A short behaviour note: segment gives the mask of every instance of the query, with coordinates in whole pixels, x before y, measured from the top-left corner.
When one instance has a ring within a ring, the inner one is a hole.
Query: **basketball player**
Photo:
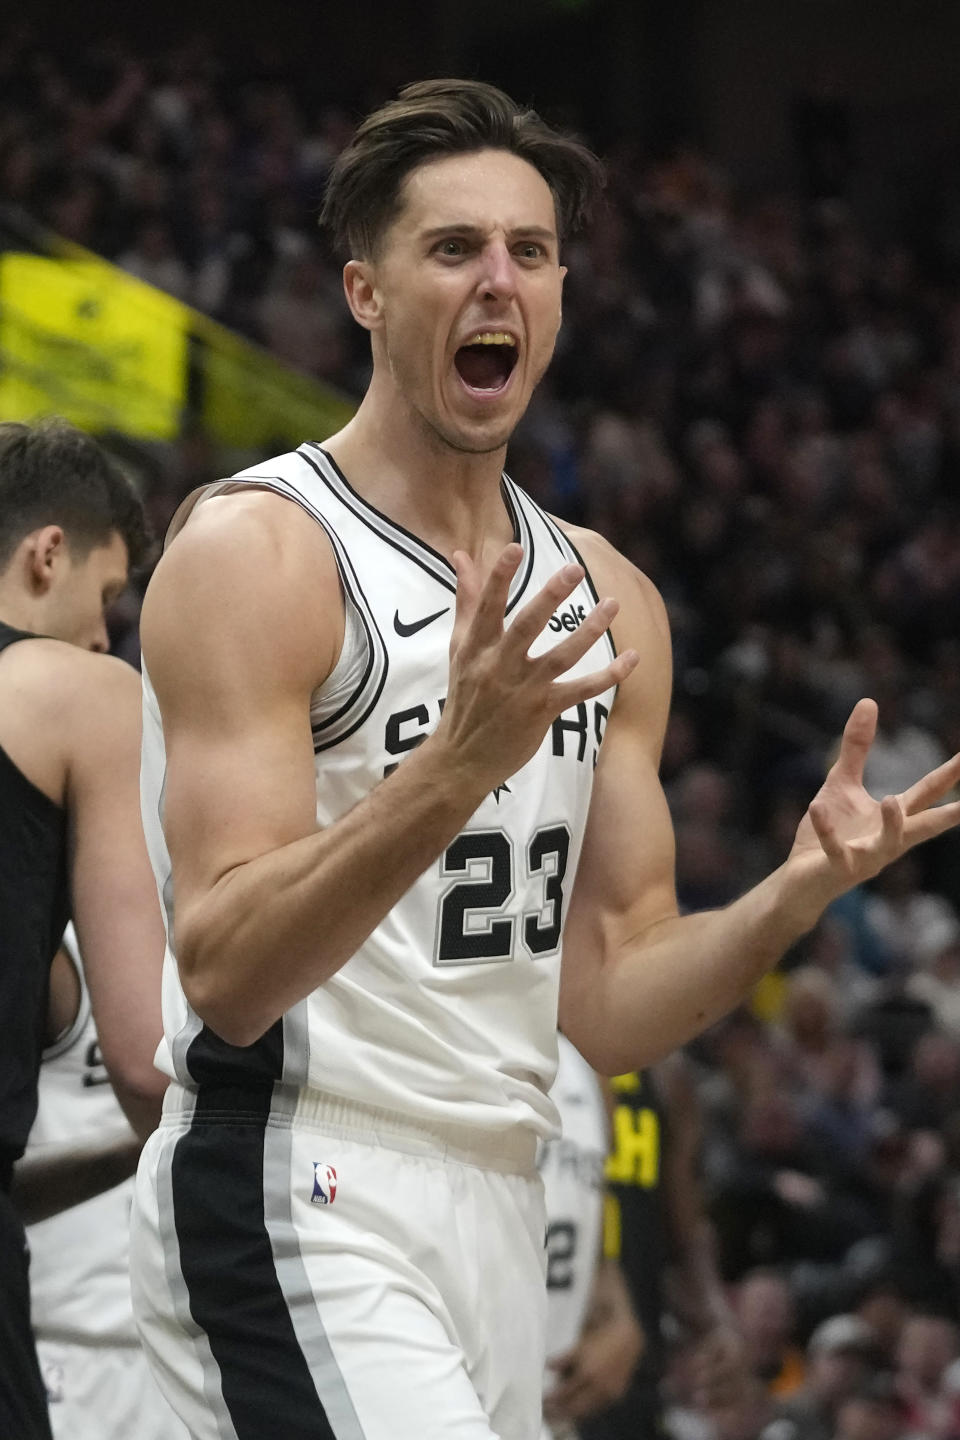
[[[534,1150],[552,1132],[556,1018],[595,1069],[619,1074],[673,1048],[723,1014],[838,893],[960,817],[960,804],[930,810],[960,775],[960,757],[881,807],[860,784],[876,718],[870,700],[854,709],[835,765],[779,871],[725,910],[679,918],[674,897],[672,833],[656,770],[670,698],[670,643],[664,608],[652,585],[598,537],[561,528],[502,474],[506,444],[550,358],[561,318],[561,239],[579,219],[598,178],[595,158],[486,85],[458,80],[417,84],[364,122],[332,171],[324,214],[351,256],[343,273],[348,304],[373,341],[373,379],[354,419],[324,446],[307,444],[186,502],[144,601],[144,823],[168,922],[163,1063],[173,1078],[162,1126],[144,1147],[131,1232],[135,1310],[164,1390],[197,1439],[336,1436],[338,1440],[525,1440],[538,1434],[543,1348],[543,1208]]]
[[[139,501],[94,441],[62,422],[33,426],[0,424],[0,947],[0,1344],[0,1434],[23,1440],[49,1435],[46,1405],[30,1331],[27,1263],[23,1227],[9,1196],[13,1164],[23,1152],[34,1115],[51,962],[72,909],[88,961],[88,976],[105,1062],[130,1119],[146,1134],[155,1122],[164,1079],[151,1064],[160,1022],[155,991],[163,931],[136,806],[139,726],[137,677],[130,667],[106,656],[105,606],[126,585],[128,566],[141,560],[146,539]]]
[[[64,1144],[38,1140],[44,1129],[35,1118],[27,1150],[14,1167],[11,1196],[21,1219],[28,1227],[100,1195],[134,1174],[142,1143],[118,1109],[122,1121],[79,1135],[69,1126],[64,1127]],[[48,1020],[38,1088],[38,1117],[43,1105],[43,1082],[51,1057],[58,1058],[66,1046],[66,1037],[74,1033],[78,1016],[84,1009],[89,1012],[89,995],[72,953],[67,948],[67,936],[75,931],[70,924],[51,965],[48,989]],[[103,1070],[104,1079],[109,1089],[109,1079]]]
[[[606,1102],[597,1076],[565,1037],[558,1036],[558,1068],[550,1096],[557,1109],[560,1134],[542,1143],[537,1164],[544,1184],[547,1266],[547,1367],[544,1386],[545,1440],[576,1440],[575,1422],[620,1398],[627,1386],[644,1345],[643,1333],[635,1317],[617,1261],[603,1256],[604,1169],[610,1141]]]
[[[647,1344],[626,1395],[601,1413],[592,1413],[583,1429],[586,1440],[655,1440],[666,1433],[660,1384],[666,1367],[664,1319],[670,1317],[681,1341],[689,1347],[697,1404],[704,1412],[730,1412],[742,1403],[749,1386],[744,1344],[726,1297],[716,1261],[715,1238],[704,1201],[699,1171],[701,1132],[699,1103],[688,1059],[679,1051],[649,1069],[614,1077],[613,1144],[605,1172],[609,1189],[606,1252],[619,1260]]]
[[[128,1227],[135,1161],[141,1146],[119,1106],[104,1067],[73,926],[68,926],[57,960],[65,973],[58,987],[67,1013],[56,1039],[44,1050],[39,1083],[39,1104],[25,1159],[55,1163],[62,1174],[91,1145],[105,1152],[98,1169],[108,1177],[101,1193],[28,1227],[34,1331],[55,1440],[187,1440],[186,1431],[158,1391],[140,1345],[131,1308],[128,1259]],[[124,1170],[127,1176],[111,1186],[109,1180]]]

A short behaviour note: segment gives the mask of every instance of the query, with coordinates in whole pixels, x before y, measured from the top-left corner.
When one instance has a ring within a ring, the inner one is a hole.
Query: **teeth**
[[[505,332],[479,332],[465,343],[469,345],[481,344],[486,345],[506,345],[515,348],[516,342],[513,337]]]

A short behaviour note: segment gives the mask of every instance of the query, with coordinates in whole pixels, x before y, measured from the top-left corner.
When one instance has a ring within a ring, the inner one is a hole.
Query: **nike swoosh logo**
[[[393,624],[397,634],[402,637],[409,637],[426,627],[448,612],[451,607],[447,606],[443,609],[417,621],[406,624],[399,619],[399,611],[395,611]]]

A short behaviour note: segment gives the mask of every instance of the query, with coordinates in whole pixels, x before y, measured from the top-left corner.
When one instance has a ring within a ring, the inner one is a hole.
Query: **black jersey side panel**
[[[50,966],[69,916],[66,852],[66,818],[63,810],[38,790],[0,747],[0,1163],[8,1163],[22,1154],[37,1108],[37,1084],[46,1019]],[[0,651],[17,642],[36,638],[0,623]]]

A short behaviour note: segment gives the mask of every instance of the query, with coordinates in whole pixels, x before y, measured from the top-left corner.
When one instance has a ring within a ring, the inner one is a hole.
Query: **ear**
[[[382,304],[381,295],[376,283],[375,268],[371,262],[363,260],[351,260],[344,266],[343,279],[345,295],[353,317],[362,327],[372,331],[380,329],[382,324]]]
[[[65,534],[60,526],[48,525],[33,533],[25,540],[27,575],[32,590],[38,594],[46,594],[53,583],[55,572],[67,554],[67,544]]]

